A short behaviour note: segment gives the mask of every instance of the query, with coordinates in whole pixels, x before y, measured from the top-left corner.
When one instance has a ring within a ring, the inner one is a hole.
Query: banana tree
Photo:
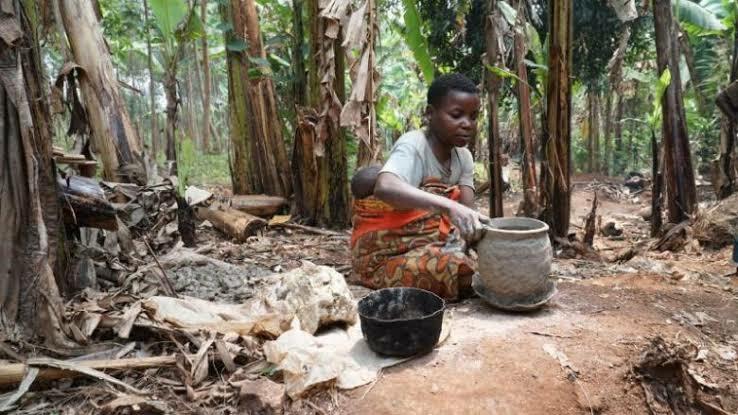
[[[200,20],[191,7],[183,0],[149,0],[149,5],[153,14],[155,23],[160,33],[160,60],[164,69],[164,75],[163,84],[167,101],[166,112],[167,119],[165,132],[166,140],[166,148],[165,152],[167,161],[170,165],[173,173],[176,173],[176,152],[175,135],[177,116],[178,99],[177,94],[177,66],[188,42],[198,39],[203,35],[204,29]]]
[[[703,117],[711,117],[715,105],[708,105],[706,97],[714,97],[721,86],[738,79],[738,4],[732,0],[674,0],[673,4],[680,28],[681,36],[681,45],[689,68],[691,79],[700,107],[700,111]],[[713,167],[716,174],[714,184],[719,198],[724,198],[733,193],[736,179],[735,145],[736,141],[736,126],[726,118],[721,121],[719,158],[714,161]],[[729,55],[730,61],[722,58]],[[729,77],[725,78],[727,72]]]

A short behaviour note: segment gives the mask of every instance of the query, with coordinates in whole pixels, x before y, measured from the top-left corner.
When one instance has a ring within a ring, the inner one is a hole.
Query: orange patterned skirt
[[[431,291],[446,299],[457,299],[459,292],[459,277],[470,276],[476,268],[476,262],[466,254],[466,245],[445,215],[421,210],[400,211],[373,197],[354,201],[353,229],[351,242],[353,277],[355,283],[374,289],[389,287],[416,287]],[[434,180],[427,180],[421,188],[426,191],[458,200],[460,193],[458,187],[448,187]]]

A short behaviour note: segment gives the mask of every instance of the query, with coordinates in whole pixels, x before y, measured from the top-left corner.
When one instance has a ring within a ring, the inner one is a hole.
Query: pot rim
[[[388,323],[414,321],[420,321],[437,317],[438,314],[443,314],[446,308],[446,303],[445,299],[430,291],[424,289],[413,287],[386,287],[374,291],[362,297],[357,303],[357,312],[362,319],[370,320],[375,322]],[[385,319],[369,316],[362,312],[359,304],[370,296],[375,295],[379,292],[385,290],[397,290],[400,289],[409,289],[422,291],[435,297],[441,301],[441,305],[439,309],[432,313],[418,318],[409,318]]]
[[[485,231],[492,231],[505,234],[518,235],[529,235],[541,233],[543,232],[548,233],[550,227],[544,222],[534,218],[524,217],[499,217],[490,219],[493,222],[500,222],[518,220],[522,220],[537,225],[537,227],[531,229],[521,230],[501,229],[500,225],[484,224],[483,227]]]

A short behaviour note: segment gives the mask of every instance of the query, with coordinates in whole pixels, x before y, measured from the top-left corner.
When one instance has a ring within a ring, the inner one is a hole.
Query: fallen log
[[[73,365],[85,368],[99,370],[111,370],[144,369],[167,366],[176,365],[176,358],[173,354],[172,356],[164,356],[139,358],[104,360],[76,361]],[[31,359],[28,364],[20,363],[0,365],[0,387],[6,387],[16,385],[21,382],[29,366],[34,366],[34,361]],[[51,367],[41,367],[36,379],[45,380],[52,380],[83,376],[84,374],[80,372],[67,370]],[[40,366],[43,361],[39,361]]]
[[[215,205],[208,208],[200,207],[195,207],[197,217],[201,219],[210,221],[215,227],[229,236],[241,242],[245,241],[248,237],[253,235],[256,231],[266,226],[267,222],[263,219],[245,212],[228,207]]]
[[[236,195],[231,198],[230,204],[232,208],[249,214],[261,217],[270,217],[276,214],[282,207],[288,205],[288,200],[282,197],[263,195]]]
[[[78,176],[70,176],[65,179],[58,177],[57,182],[59,189],[59,198],[62,208],[64,223],[82,227],[88,227],[116,231],[118,227],[115,209],[107,200],[97,181],[89,178]]]

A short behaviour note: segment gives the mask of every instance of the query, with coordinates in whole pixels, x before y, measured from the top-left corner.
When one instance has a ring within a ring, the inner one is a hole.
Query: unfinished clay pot
[[[555,282],[549,278],[552,259],[552,249],[548,234],[549,227],[545,223],[535,219],[519,217],[509,218],[494,218],[486,228],[485,237],[476,245],[479,256],[479,270],[473,281],[473,287],[478,295],[494,306],[509,310],[524,310],[535,309],[546,303],[556,293]]]

